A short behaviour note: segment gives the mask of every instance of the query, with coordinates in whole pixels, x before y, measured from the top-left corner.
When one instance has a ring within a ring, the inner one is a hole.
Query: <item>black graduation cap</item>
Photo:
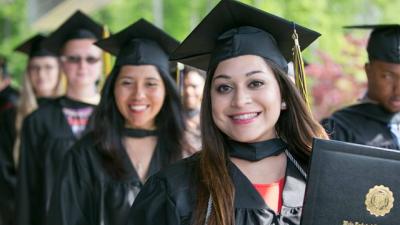
[[[141,19],[123,30],[113,35],[106,39],[101,40],[95,43],[98,46],[116,56],[117,56],[116,65],[120,66],[125,65],[148,65],[146,64],[154,65],[167,74],[169,73],[169,59],[168,55],[179,45],[179,42],[165,32],[143,19]]]
[[[237,56],[249,54],[257,55],[271,60],[287,72],[287,61],[291,61],[292,57],[292,48],[294,44],[292,37],[295,28],[299,37],[299,44],[303,50],[321,35],[316,32],[281,18],[258,9],[236,1],[230,0],[222,0],[216,6],[189,35],[174,52],[171,57],[172,60],[176,60],[184,64],[190,65],[205,70],[215,67],[222,60]]]
[[[27,55],[31,58],[33,57],[50,56],[55,56],[55,54],[44,47],[43,43],[46,38],[45,36],[41,34],[37,34],[24,42],[14,49],[17,51],[23,53]]]
[[[400,24],[378,24],[376,25],[362,25],[346,26],[343,28],[356,29],[372,29],[368,43],[367,48],[368,56],[370,61],[375,60],[380,60],[391,63],[400,63]]]
[[[44,41],[45,46],[51,51],[60,55],[60,51],[65,43],[69,40],[76,39],[101,39],[103,34],[103,30],[102,25],[97,23],[88,16],[80,11],[78,10],[71,16],[58,28]]]

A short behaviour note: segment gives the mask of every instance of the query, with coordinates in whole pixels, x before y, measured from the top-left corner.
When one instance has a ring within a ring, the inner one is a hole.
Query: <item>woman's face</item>
[[[28,75],[32,85],[34,91],[37,97],[51,97],[54,93],[54,91],[58,83],[59,79],[59,66],[58,61],[56,57],[48,56],[44,56],[42,57],[32,57],[29,62],[28,69]]]
[[[162,107],[166,94],[164,82],[155,66],[151,65],[141,65],[137,66],[127,65],[122,67],[115,82],[114,93],[115,99],[118,109],[125,119],[125,126],[138,129],[155,129],[155,119]]]
[[[211,85],[211,95],[212,113],[213,119],[217,127],[224,133],[232,139],[241,142],[255,142],[267,140],[276,137],[275,125],[280,115],[281,107],[281,94],[278,83],[275,76],[270,68],[261,57],[252,55],[245,55],[228,59],[220,62],[215,71]]]

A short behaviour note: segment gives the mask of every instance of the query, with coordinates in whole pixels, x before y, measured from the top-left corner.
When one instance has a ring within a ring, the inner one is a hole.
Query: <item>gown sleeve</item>
[[[13,154],[14,145],[15,139],[15,109],[10,109],[5,111],[0,114],[0,200],[0,224],[14,224],[15,217],[14,213],[15,207],[16,172]]]
[[[331,118],[322,119],[321,124],[325,129],[330,138],[330,139],[335,140],[349,142],[354,142],[354,138],[349,128],[346,128],[345,124],[342,123],[336,119],[331,117]]]
[[[17,224],[22,225],[40,225],[44,223],[42,216],[45,212],[45,205],[42,201],[43,179],[42,170],[40,162],[45,160],[41,153],[39,143],[44,139],[44,127],[37,115],[35,113],[28,116],[23,123],[21,139],[18,181],[17,188]]]
[[[169,225],[177,225],[181,224],[180,217],[174,201],[170,195],[168,191],[167,182],[161,178],[156,175],[148,180],[141,191],[133,204],[129,217],[128,225],[156,225],[160,224]]]
[[[88,170],[79,163],[81,160],[75,152],[74,146],[67,154],[64,159],[60,172],[53,189],[50,204],[49,211],[47,215],[46,225],[78,225],[97,224],[89,219],[92,218],[87,213],[91,213],[91,209],[96,210],[96,207],[89,205],[94,201],[91,201],[91,195],[90,193],[92,189],[88,177],[87,172]]]

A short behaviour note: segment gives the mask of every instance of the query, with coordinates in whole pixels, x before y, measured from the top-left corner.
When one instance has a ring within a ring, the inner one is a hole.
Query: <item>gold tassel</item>
[[[103,69],[104,75],[102,78],[99,86],[100,88],[101,89],[104,84],[105,80],[106,80],[110,73],[112,68],[111,63],[111,56],[109,52],[103,51],[102,57],[103,61]],[[105,39],[109,37],[110,35],[110,33],[107,26],[105,24],[103,27],[103,31],[102,38]]]
[[[302,57],[301,51],[298,39],[298,35],[294,26],[294,31],[292,37],[294,41],[293,54],[293,63],[294,69],[295,83],[301,94],[307,106],[309,111],[311,112],[311,108],[310,105],[307,91],[307,87],[304,68],[304,63]]]

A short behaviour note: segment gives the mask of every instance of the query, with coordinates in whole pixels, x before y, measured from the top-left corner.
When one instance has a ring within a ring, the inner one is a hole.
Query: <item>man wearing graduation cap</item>
[[[47,38],[43,44],[49,50],[59,55],[62,69],[67,79],[67,85],[66,95],[51,101],[28,116],[23,122],[19,168],[17,211],[17,222],[21,225],[46,224],[44,219],[47,212],[53,184],[57,174],[64,155],[67,151],[89,128],[89,119],[95,106],[99,100],[96,84],[102,72],[101,50],[92,44],[103,36],[102,26],[78,10]]]
[[[365,65],[365,70],[368,81],[368,88],[365,97],[358,103],[337,111],[330,117],[325,119],[321,122],[332,139],[349,142],[380,147],[400,150],[400,64],[400,25],[374,25],[350,26],[345,28],[373,29],[368,42],[367,49],[369,61]]]

